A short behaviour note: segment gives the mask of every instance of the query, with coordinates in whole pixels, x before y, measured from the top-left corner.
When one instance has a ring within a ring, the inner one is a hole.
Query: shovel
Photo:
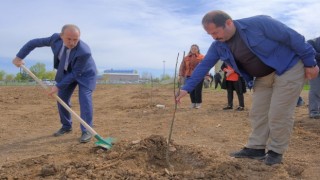
[[[55,94],[51,95],[67,110],[86,128],[98,141],[94,143],[96,144],[94,145],[101,147],[105,149],[110,149],[112,146],[113,138],[107,137],[109,138],[104,139],[99,135],[98,135],[96,131],[89,126],[86,122],[69,107],[66,103]],[[48,86],[47,86],[31,72],[28,68],[23,65],[19,66],[26,72],[37,82],[45,89],[48,90]]]

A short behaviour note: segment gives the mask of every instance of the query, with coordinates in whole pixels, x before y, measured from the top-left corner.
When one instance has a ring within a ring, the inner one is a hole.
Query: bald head
[[[66,30],[71,31],[77,31],[80,35],[80,31],[79,27],[73,24],[67,24],[63,26],[61,30],[61,34],[63,34]]]
[[[76,25],[70,24],[68,24],[63,26],[60,35],[61,39],[62,39],[65,46],[70,49],[74,48],[78,43],[80,39],[80,30]]]

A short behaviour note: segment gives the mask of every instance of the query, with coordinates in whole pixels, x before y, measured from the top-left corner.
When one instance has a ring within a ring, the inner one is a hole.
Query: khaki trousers
[[[294,123],[293,116],[297,101],[303,87],[305,74],[303,65],[300,60],[296,65],[283,74],[279,76],[273,73],[263,77],[256,78],[253,89],[252,104],[251,110],[249,116],[252,127],[252,132],[247,143],[246,147],[256,149],[264,149],[271,150],[282,155],[288,147],[288,146]]]

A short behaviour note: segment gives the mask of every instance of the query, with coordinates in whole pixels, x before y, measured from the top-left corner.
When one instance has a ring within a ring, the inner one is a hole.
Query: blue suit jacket
[[[96,86],[96,82],[97,70],[95,63],[91,55],[91,50],[87,44],[80,40],[75,48],[71,50],[69,58],[69,67],[67,73],[58,70],[56,75],[56,79],[57,83],[56,85],[59,89],[63,89],[67,87],[70,83],[76,82],[92,90],[94,90]],[[43,47],[47,46],[51,48],[54,55],[54,68],[58,69],[59,64],[60,60],[58,59],[58,55],[63,44],[63,42],[58,33],[56,33],[51,36],[46,38],[39,38],[31,40],[24,45],[20,50],[16,56],[23,59],[33,50],[38,47]]]

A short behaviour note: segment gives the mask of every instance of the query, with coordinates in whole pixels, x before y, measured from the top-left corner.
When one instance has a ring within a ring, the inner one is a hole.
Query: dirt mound
[[[86,152],[79,149],[75,152],[70,152],[67,154],[55,154],[45,155],[35,158],[26,159],[19,162],[11,163],[4,166],[0,169],[1,179],[34,179],[39,178],[68,179],[94,179],[98,178],[113,179],[122,179],[124,176],[127,179],[185,179],[205,179],[223,177],[226,171],[234,175],[237,170],[241,169],[240,165],[235,165],[230,168],[230,164],[222,166],[218,168],[214,166],[214,160],[218,155],[214,153],[204,155],[200,149],[188,146],[183,146],[172,143],[170,146],[168,155],[171,166],[169,168],[166,156],[167,148],[166,139],[159,135],[153,135],[140,141],[126,142],[118,142],[108,151],[98,148],[93,148]],[[69,162],[63,163],[54,160],[64,158],[56,156],[65,156],[65,159],[69,159]]]

